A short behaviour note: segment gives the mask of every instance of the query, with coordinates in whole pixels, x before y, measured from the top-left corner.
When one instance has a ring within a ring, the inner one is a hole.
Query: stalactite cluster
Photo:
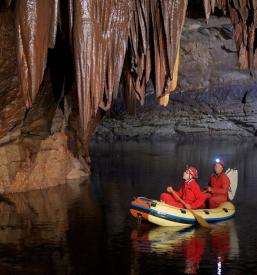
[[[179,59],[179,47],[181,34],[187,6],[187,0],[67,0],[63,1],[55,0],[4,0],[5,7],[12,6],[15,10],[15,24],[17,40],[17,51],[20,82],[20,89],[24,97],[27,108],[31,107],[39,91],[47,61],[48,48],[55,48],[57,31],[64,32],[69,38],[73,59],[81,125],[85,134],[91,119],[95,117],[100,108],[105,111],[110,108],[113,97],[117,95],[121,77],[124,84],[125,97],[128,102],[135,104],[136,97],[143,105],[145,98],[145,92],[146,84],[151,77],[154,82],[156,94],[162,105],[166,105],[169,99],[168,94],[176,88]],[[257,2],[253,0],[203,0],[207,20],[213,10],[217,7],[230,15],[235,31],[235,39],[239,54],[240,67],[253,69],[257,67],[256,42],[255,34],[257,18]],[[67,14],[60,12],[66,8]],[[63,27],[68,24],[68,28]]]
[[[16,0],[16,28],[18,45],[17,43],[17,50],[19,66],[20,82],[20,89],[25,99],[26,107],[30,107],[36,96],[43,78],[44,70],[46,66],[47,54],[48,48],[53,48],[55,44],[58,10],[58,0],[46,0],[42,1],[30,0]]]
[[[72,26],[74,46],[74,57],[77,87],[79,102],[80,117],[83,130],[86,131],[90,118],[96,114],[99,107],[105,110],[109,109],[112,101],[112,94],[117,92],[125,55],[128,37],[129,25],[131,18],[132,2],[125,0],[118,1],[112,0],[102,0],[86,1],[74,0],[74,18]]]
[[[252,70],[257,68],[257,55],[256,51],[257,45],[256,31],[257,25],[257,0],[203,0],[204,2],[205,11],[207,20],[209,18],[211,11],[214,11],[215,7],[222,9],[224,13],[228,13],[231,19],[234,29],[234,37],[236,44],[238,52],[239,58],[239,65],[241,69],[248,69]]]
[[[178,55],[179,43],[187,5],[187,0],[169,0],[165,1],[137,0],[69,0],[69,25],[71,46],[73,51],[76,85],[77,90],[81,123],[83,131],[86,132],[90,119],[96,115],[98,109],[109,110],[113,96],[117,95],[123,67],[127,69],[127,85],[129,89],[128,93],[137,97],[142,104],[144,103],[145,86],[150,77],[150,72],[154,69],[156,94],[160,97],[175,89],[178,69]],[[31,106],[39,90],[46,64],[48,48],[54,48],[57,26],[65,19],[60,17],[59,9],[63,2],[56,0],[16,0],[16,28],[18,45],[17,45],[21,90],[24,96],[27,108]],[[128,63],[124,67],[124,59]],[[125,59],[126,53],[130,58]]]
[[[130,45],[129,50],[129,54],[131,65],[129,69],[131,73],[128,76],[128,80],[133,82],[128,84],[130,91],[128,91],[133,97],[133,90],[139,100],[143,105],[145,96],[145,90],[146,84],[150,78],[151,69],[154,68],[154,77],[155,89],[157,97],[161,97],[169,93],[175,89],[177,83],[178,63],[180,37],[184,20],[187,5],[187,1],[168,0],[170,1],[135,1],[136,6],[134,10],[130,26],[129,39]]]

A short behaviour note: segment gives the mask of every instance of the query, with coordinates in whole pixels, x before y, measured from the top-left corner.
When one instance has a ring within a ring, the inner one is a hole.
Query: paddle
[[[188,211],[193,215],[200,225],[206,228],[210,228],[210,224],[206,221],[200,216],[197,214],[191,209],[187,208],[187,205],[184,200],[180,198],[172,188],[169,191],[177,200],[181,202]]]

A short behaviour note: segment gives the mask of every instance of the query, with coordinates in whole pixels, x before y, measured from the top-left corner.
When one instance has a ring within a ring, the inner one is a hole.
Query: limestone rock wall
[[[9,11],[1,11],[0,14],[0,144],[6,143],[11,141],[15,139],[20,135],[20,131],[25,113],[25,109],[24,102],[19,90],[16,51],[16,44],[14,28],[14,15],[12,11],[8,10]]]
[[[104,120],[101,126],[99,126],[95,134],[94,139],[98,141],[131,140],[166,140],[175,138],[208,137],[255,137],[257,134],[257,90],[256,86],[230,86],[225,88],[204,89],[200,91],[186,92],[177,92],[171,96],[169,105],[165,108],[159,107],[153,102],[143,110],[139,110],[135,116],[130,116],[124,113],[116,117],[109,118]]]
[[[85,171],[85,167],[72,155],[68,147],[67,136],[63,133],[56,133],[38,144],[39,148],[36,154],[31,154],[31,151],[24,144],[10,144],[6,146],[0,147],[0,192],[4,193],[21,192],[30,190],[43,189],[63,184],[71,180],[79,180],[88,176],[89,171]]]
[[[83,164],[71,154],[68,144],[67,137],[63,125],[66,123],[64,111],[58,103],[53,90],[51,70],[47,69],[45,74],[43,83],[40,87],[40,92],[31,108],[26,110],[23,97],[19,88],[16,45],[17,41],[15,35],[15,14],[12,8],[8,9],[2,8],[0,11],[0,192],[21,192],[33,189],[40,189],[65,183],[70,180],[81,180],[89,174],[88,166]]]
[[[145,109],[138,106],[135,116],[127,115],[120,100],[117,100],[110,114],[97,129],[94,137],[95,141],[126,140],[148,140],[169,139],[181,137],[204,137],[208,136],[225,137],[255,137],[257,132],[257,89],[256,80],[248,70],[240,70],[238,66],[238,58],[233,36],[232,26],[228,18],[211,17],[207,25],[204,20],[187,19],[182,34],[180,56],[181,61],[177,89],[171,96],[167,108],[159,107],[153,95],[153,87],[149,84]]]
[[[141,103],[146,102],[146,109],[137,106],[136,116],[125,115],[125,109],[118,99],[110,113],[96,132],[95,140],[140,139],[166,139],[184,136],[256,136],[256,81],[247,70],[239,71],[237,50],[233,38],[232,26],[228,18],[211,17],[207,26],[204,19],[199,20],[187,19],[181,37],[180,47],[178,43],[184,15],[183,11],[175,39],[170,29],[165,31],[169,34],[159,36],[159,48],[150,43],[153,53],[149,52],[145,42],[151,31],[150,27],[146,33],[143,19],[134,18],[136,29],[130,29],[130,54],[125,57],[133,61],[130,67],[124,68],[123,73],[133,70],[134,79],[126,79],[135,91],[124,96],[123,100],[135,103],[137,97]],[[9,144],[0,148],[0,191],[7,192],[24,191],[62,184],[68,179],[80,178],[89,174],[88,165],[81,160],[78,162],[70,152],[71,147],[76,148],[77,156],[89,161],[87,148],[83,147],[83,138],[87,146],[91,136],[90,124],[94,130],[95,124],[88,118],[97,117],[99,111],[104,112],[111,106],[113,89],[102,89],[104,85],[117,88],[120,79],[116,77],[115,63],[107,62],[104,70],[99,72],[97,65],[103,59],[92,60],[94,70],[88,70],[78,97],[71,93],[72,103],[77,106],[75,111],[70,106],[71,117],[66,117],[65,108],[54,96],[54,92],[48,75],[48,69],[43,73],[47,61],[46,56],[47,46],[44,46],[44,60],[35,90],[27,99],[27,104],[31,109],[26,111],[22,96],[18,88],[15,30],[14,23],[14,13],[11,8],[7,10],[1,10],[0,23],[0,145]],[[180,51],[179,83],[176,92],[170,96],[170,102],[167,108],[159,107],[155,98],[156,91],[158,96],[167,96],[163,84],[174,84],[170,74],[177,75],[177,67],[173,70],[174,63],[178,64],[178,51],[179,47]],[[168,67],[167,61],[164,57],[170,53],[166,44],[176,42],[173,50],[169,73],[165,72]],[[154,20],[162,23],[159,11],[151,20],[157,24],[156,29],[162,28]],[[145,95],[145,85],[150,76],[155,80],[154,87],[149,85]],[[84,133],[80,136],[75,133],[80,127],[79,117],[82,121]],[[156,10],[148,7],[139,11],[149,14]],[[104,82],[105,70],[109,72],[108,85]],[[117,43],[111,47],[110,53],[114,51],[121,44]],[[94,46],[99,47],[96,37],[92,36]],[[65,131],[63,124],[71,123],[69,130]],[[142,41],[137,39],[143,32],[146,36]],[[82,68],[76,68],[84,75],[84,62]],[[94,76],[95,71],[102,75],[100,78]],[[82,26],[77,22],[78,32]],[[126,55],[124,46],[121,55]],[[72,137],[67,143],[67,135]],[[163,18],[170,19],[167,13]],[[118,65],[122,65],[123,61],[119,60]],[[164,37],[170,38],[164,43]],[[87,128],[87,137],[83,136]],[[40,16],[40,23],[45,20]],[[34,63],[30,62],[31,71]],[[150,68],[155,68],[151,75]],[[165,12],[165,4],[161,8]],[[138,55],[131,54],[134,50]],[[40,88],[41,78],[44,79]],[[94,7],[95,1],[90,1]],[[113,58],[112,53],[107,58]],[[153,58],[155,63],[149,63]],[[96,86],[90,87],[91,82]],[[105,20],[111,19],[107,15]],[[20,25],[24,21],[20,18]],[[88,99],[84,102],[86,94]],[[111,3],[115,6],[115,1]],[[127,42],[127,37],[123,42]]]
[[[217,86],[223,86],[240,84],[254,82],[249,70],[243,70],[239,68],[238,59],[238,55],[235,43],[233,37],[233,28],[230,18],[211,16],[208,23],[203,19],[193,19],[187,18],[183,30],[181,38],[180,58],[180,62],[178,82],[178,87],[176,91],[182,90],[185,91]]]

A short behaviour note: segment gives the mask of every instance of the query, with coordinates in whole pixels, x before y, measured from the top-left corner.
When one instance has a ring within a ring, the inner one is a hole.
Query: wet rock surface
[[[88,166],[83,163],[73,156],[69,148],[67,135],[65,131],[65,113],[57,103],[54,97],[53,88],[49,79],[49,73],[46,72],[44,84],[41,88],[41,92],[30,109],[25,114],[18,128],[8,132],[8,135],[1,139],[6,141],[0,148],[0,192],[4,193],[17,192],[24,192],[30,190],[43,189],[66,183],[68,181],[80,181],[89,175]],[[15,137],[12,139],[6,139],[11,136]],[[17,137],[14,135],[18,131]],[[8,116],[5,121],[8,122]]]
[[[246,70],[240,70],[238,66],[238,59],[233,34],[232,26],[228,18],[219,18],[212,16],[207,25],[203,19],[199,20],[187,18],[184,27],[181,38],[180,67],[177,90],[170,97],[169,103],[166,108],[159,106],[156,101],[152,85],[148,85],[145,108],[137,107],[136,115],[132,116],[126,113],[120,97],[115,103],[109,115],[97,129],[94,137],[94,141],[133,140],[154,140],[201,136],[244,137],[255,137],[257,128],[257,96],[256,79]]]
[[[166,140],[176,138],[205,137],[255,137],[257,133],[257,90],[256,86],[237,85],[237,86],[220,87],[188,92],[177,92],[171,95],[169,104],[166,108],[158,106],[153,97],[149,96],[147,106],[143,109],[139,107],[135,116],[128,115],[124,112],[119,114],[112,113],[111,117],[105,118],[102,124],[98,127],[94,137],[95,141],[134,140]]]
[[[40,92],[31,108],[26,110],[23,97],[19,89],[16,48],[15,25],[15,15],[12,9],[2,9],[0,12],[0,192],[21,192],[36,189],[41,189],[46,188],[64,183],[68,181],[79,181],[85,178],[89,174],[88,167],[76,159],[71,153],[68,147],[67,137],[63,125],[68,122],[65,121],[64,108],[58,106],[51,80],[51,70],[47,69],[45,74],[43,83],[40,88]]]
[[[207,24],[204,19],[193,19],[187,18],[183,30],[181,38],[180,58],[180,62],[178,82],[178,86],[177,90],[184,90],[184,91],[217,86],[223,86],[247,83],[254,81],[251,76],[248,70],[240,70],[238,62],[238,55],[235,43],[233,37],[233,28],[229,18],[212,16]]]
[[[155,90],[149,85],[146,95],[146,104],[144,108],[138,106],[136,116],[129,116],[118,99],[114,105],[110,116],[105,118],[102,124],[97,130],[94,139],[98,141],[142,139],[154,140],[193,136],[256,136],[256,97],[255,80],[250,75],[248,71],[240,71],[237,65],[238,61],[236,49],[233,39],[232,26],[228,18],[211,17],[207,26],[204,19],[199,20],[187,19],[181,38],[179,79],[177,91],[170,96],[170,102],[167,108],[160,107],[155,98]],[[19,90],[17,63],[15,48],[15,31],[13,10],[1,10],[0,23],[0,144],[0,192],[9,192],[25,191],[33,189],[39,189],[61,184],[69,180],[80,180],[90,173],[85,159],[89,161],[88,155],[83,145],[82,138],[76,132],[80,128],[78,106],[75,112],[70,105],[67,111],[54,95],[54,91],[47,68],[43,78],[43,82],[31,108],[26,112],[23,98]],[[70,112],[73,119],[69,117]]]
[[[42,141],[38,145],[39,147],[36,154],[32,154],[32,151],[28,149],[28,144],[10,144],[7,146],[0,147],[0,153],[1,157],[0,166],[0,191],[4,193],[17,192],[24,192],[30,190],[43,189],[63,184],[70,180],[81,180],[88,176],[89,171],[85,171],[85,167],[72,155],[68,148],[67,141],[67,136],[63,133],[57,133]]]
[[[0,14],[0,144],[6,143],[16,139],[20,136],[20,131],[23,121],[25,113],[25,109],[24,102],[19,90],[18,73],[17,69],[16,48],[14,26],[14,14],[10,11],[1,11]]]

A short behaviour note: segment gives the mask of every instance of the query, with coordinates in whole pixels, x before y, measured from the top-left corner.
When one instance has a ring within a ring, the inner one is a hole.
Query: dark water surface
[[[145,144],[132,143],[109,145],[91,145],[92,165],[92,175],[90,181],[80,184],[73,183],[47,190],[0,197],[0,274],[183,274],[188,273],[195,274],[257,274],[257,146],[252,142],[213,142],[203,141],[195,142],[184,142]],[[173,229],[144,225],[138,228],[135,220],[129,215],[129,206],[132,198],[140,195],[158,199],[160,193],[164,191],[170,182],[177,189],[185,164],[195,164],[200,170],[199,184],[204,188],[212,169],[212,160],[217,156],[224,158],[227,167],[237,168],[239,172],[239,185],[234,202],[237,210],[236,218],[208,230],[201,228],[179,231]]]

